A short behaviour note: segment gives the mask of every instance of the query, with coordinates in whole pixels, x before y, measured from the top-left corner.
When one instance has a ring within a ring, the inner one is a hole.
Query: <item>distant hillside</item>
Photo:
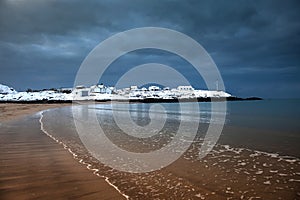
[[[18,92],[14,89],[5,85],[0,84],[0,94],[13,94]]]

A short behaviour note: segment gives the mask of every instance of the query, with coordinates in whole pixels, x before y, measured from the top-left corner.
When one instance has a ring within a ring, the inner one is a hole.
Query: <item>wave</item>
[[[76,160],[81,164],[85,165],[87,169],[93,172],[93,174],[101,178],[104,178],[105,181],[119,193],[124,197],[129,200],[129,196],[122,192],[117,186],[113,184],[109,181],[109,177],[104,176],[98,173],[99,171],[99,169],[95,168],[90,168],[93,166],[89,163],[82,160],[84,159],[79,159],[77,154],[70,149],[66,144],[56,138],[47,131],[44,126],[43,122],[44,112],[46,112],[49,110],[45,110],[38,113],[40,116],[39,120],[40,126],[41,131],[43,132],[49,137],[59,144],[63,146],[63,148],[67,150],[73,157]]]
[[[243,176],[240,174],[245,174],[250,177],[255,178],[255,176],[260,175],[263,177],[270,177],[274,174],[274,178],[290,182],[299,182],[300,173],[295,171],[294,169],[290,171],[281,170],[281,166],[285,166],[284,168],[288,169],[291,167],[300,166],[300,159],[292,156],[285,156],[278,153],[270,153],[253,149],[231,147],[232,145],[217,144],[215,147],[207,157],[201,160],[198,155],[200,146],[203,141],[203,138],[198,138],[194,141],[194,147],[189,150],[183,155],[183,159],[187,160],[191,160],[191,162],[199,162],[199,166],[204,163],[206,167],[206,161],[209,161],[207,165],[216,166],[221,165],[220,172],[225,175],[227,170],[231,170],[239,176]],[[58,130],[51,133],[51,126],[46,131],[46,126],[49,121],[47,117],[49,115],[43,115],[49,110],[46,110],[39,113],[40,117],[39,119],[41,130],[52,139],[59,144],[71,154],[75,160],[82,164],[95,175],[102,178],[111,186],[127,199],[134,199],[134,195],[139,195],[138,192],[133,193],[129,190],[139,185],[143,185],[140,187],[144,187],[144,184],[137,184],[129,188],[131,184],[135,184],[134,182],[126,183],[125,189],[121,187],[116,186],[122,178],[118,172],[116,177],[118,182],[114,182],[114,177],[102,170],[101,166],[98,167],[94,162],[88,162],[87,160],[91,161],[84,154],[84,160],[81,155],[76,146],[73,146],[73,143],[68,143],[69,138],[63,139],[54,136]],[[146,184],[150,189],[153,185],[152,180],[147,174],[142,176]],[[158,176],[169,180],[169,174],[163,174],[163,172],[158,171]],[[260,184],[273,186],[273,182],[270,183],[269,178],[265,178],[268,179]],[[160,186],[159,190],[156,195],[162,194],[161,192],[165,192],[163,186]],[[69,121],[72,117],[68,112],[64,112]],[[257,159],[264,158],[258,165],[257,160]],[[141,181],[141,176],[137,175],[137,180]],[[61,117],[61,112],[56,115]],[[51,119],[57,119],[53,115]],[[58,120],[57,120],[60,124],[65,124]],[[129,192],[130,197],[125,193]],[[197,185],[193,185],[193,187],[197,187]],[[121,191],[119,188],[127,192]],[[128,179],[131,181],[135,179]],[[273,162],[273,167],[271,168],[272,164]],[[142,194],[146,196],[146,193]],[[205,170],[205,168],[200,170]],[[109,123],[109,127],[111,127]]]

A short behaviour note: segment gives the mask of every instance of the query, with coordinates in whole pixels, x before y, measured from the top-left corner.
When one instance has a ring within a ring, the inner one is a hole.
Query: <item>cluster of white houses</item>
[[[157,86],[143,87],[133,86],[121,89],[117,89],[114,87],[108,87],[102,84],[93,85],[92,87],[79,86],[72,88],[49,89],[24,91],[19,92],[10,87],[0,84],[0,102],[45,102],[49,101],[56,102],[69,102],[73,100],[101,100],[110,101],[108,100],[117,101],[132,101],[136,100],[142,102],[177,102],[178,99],[182,99],[182,101],[188,101],[198,97],[198,101],[219,100],[225,100],[222,98],[230,97],[229,100],[260,100],[260,98],[250,98],[242,99],[220,90],[199,90],[195,89],[191,86],[179,86],[176,88],[171,89],[168,87],[161,88]],[[201,99],[203,98],[209,98],[207,99]]]
[[[173,99],[204,98],[209,98],[213,97],[215,98],[226,97],[230,97],[230,94],[223,91],[196,90],[191,86],[179,86],[176,88],[170,89],[169,87],[161,88],[157,86],[151,86],[147,88],[144,87],[140,88],[137,86],[133,86],[126,88],[121,89],[117,89],[114,87],[109,87],[102,84],[94,85],[90,87],[78,86],[72,90],[73,100],[133,100],[156,99]]]
[[[108,87],[102,84],[98,85],[94,85],[90,87],[80,86],[75,87],[72,91],[74,101],[75,100],[109,100],[114,93],[115,89],[114,87]]]
[[[135,100],[160,99],[164,99],[168,100],[177,99],[202,98],[211,98],[230,97],[231,95],[223,91],[197,90],[190,86],[179,86],[176,88],[170,89],[169,87],[161,88],[157,86],[143,87],[133,86],[126,88],[121,89],[117,89],[114,87],[109,87],[102,84],[94,85],[90,87],[78,86],[74,88],[62,88],[58,90],[50,90],[34,91],[18,92],[13,89],[6,86],[0,84],[0,101],[42,101],[46,100],[59,101],[84,100],[128,100]]]

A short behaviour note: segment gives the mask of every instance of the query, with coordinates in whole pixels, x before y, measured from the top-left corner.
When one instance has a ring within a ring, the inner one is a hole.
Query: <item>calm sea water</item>
[[[279,99],[277,100],[246,101],[231,101],[227,102],[226,120],[225,124],[242,127],[248,127],[261,129],[300,132],[300,99]],[[181,103],[186,107],[180,111],[180,107],[178,103],[170,103],[160,104],[165,108],[164,112],[169,113],[168,117],[171,118],[179,119],[179,116],[191,116],[200,115],[200,123],[209,123],[211,118],[212,111],[210,102],[201,102],[199,103]],[[151,106],[156,104],[130,104],[128,107],[133,118],[137,121],[149,117],[148,113]],[[95,105],[99,110],[104,109],[110,110],[112,105]],[[199,112],[189,108],[193,104],[199,104]],[[124,110],[128,108],[121,104],[116,107]],[[163,112],[161,111],[157,111],[156,113]]]
[[[300,100],[264,100],[255,101],[227,102],[227,109],[225,113],[218,110],[213,112],[211,108],[211,103],[184,103],[180,105],[176,103],[156,104],[113,104],[79,105],[75,107],[75,111],[83,116],[75,119],[82,124],[83,133],[79,138],[74,122],[72,108],[68,107],[50,110],[42,113],[40,118],[41,128],[47,135],[62,145],[81,163],[85,165],[95,174],[104,178],[117,187],[132,199],[196,199],[203,194],[203,187],[210,191],[205,194],[208,198],[217,199],[228,197],[235,199],[242,197],[248,199],[259,197],[263,199],[272,199],[276,196],[282,199],[297,199],[299,190],[300,142],[299,122],[300,116]],[[214,148],[203,159],[199,158],[206,130],[210,123],[215,124],[222,122],[222,117],[226,117],[224,128]],[[165,147],[175,139],[176,143],[171,150],[161,152],[152,159],[143,161],[140,157],[135,159],[107,147],[106,143],[112,143],[121,149],[143,157]],[[179,151],[186,142],[191,145],[182,154],[169,165],[162,165],[167,158],[165,152],[172,156]],[[146,173],[131,173],[131,170],[144,169],[148,166],[153,167],[157,162],[162,168]],[[191,144],[188,136],[194,129],[195,124],[200,125]],[[178,138],[176,133],[181,125],[181,123],[185,123],[183,137]],[[107,136],[93,133],[99,123]],[[88,149],[84,141],[86,136],[93,139]],[[144,133],[137,127],[151,127]],[[212,122],[211,118],[212,115],[216,116]],[[150,133],[150,137],[142,137]],[[93,121],[95,115],[97,120]],[[98,151],[93,151],[95,147]]]
[[[182,121],[185,123],[186,132],[193,131],[195,124],[199,125],[198,138],[203,138],[206,132],[209,123],[219,123],[219,119],[225,118],[225,125],[221,136],[219,142],[225,144],[229,144],[233,146],[242,147],[266,151],[278,152],[284,154],[300,156],[299,144],[300,140],[300,100],[263,100],[261,101],[237,101],[227,102],[227,112],[215,111],[215,118],[211,121],[212,112],[211,103],[207,102],[193,103],[184,103],[180,104],[176,103],[150,104],[113,104],[80,105],[76,107],[83,112],[87,113],[92,111],[95,112],[102,127],[108,136],[112,135],[111,139],[116,138],[116,140],[127,139],[119,136],[124,132],[139,131],[138,127],[146,127],[154,121],[154,125],[150,126],[146,131],[155,133],[159,133],[159,138],[165,135],[172,136],[177,130]],[[52,132],[62,132],[62,127],[72,132],[76,132],[74,125],[73,116],[70,108],[63,108],[51,112],[45,113],[45,127],[50,130],[58,130]],[[120,122],[117,124],[113,113],[117,116]],[[164,142],[169,142],[172,138],[168,139],[164,138]],[[64,133],[69,131],[63,130]],[[119,127],[122,125],[123,129]]]
[[[279,100],[246,101],[234,102],[227,102],[228,107],[226,124],[223,130],[223,134],[220,138],[219,143],[228,144],[234,146],[267,152],[274,152],[283,155],[290,155],[300,157],[300,122],[300,99],[281,99]]]
[[[228,124],[235,126],[250,127],[260,129],[272,130],[283,131],[291,131],[300,134],[300,99],[279,99],[277,100],[248,101],[227,102],[228,106],[227,115],[227,119]]]

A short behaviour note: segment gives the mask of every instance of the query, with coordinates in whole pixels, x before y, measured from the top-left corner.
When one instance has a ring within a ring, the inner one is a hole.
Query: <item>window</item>
[[[84,97],[88,96],[88,91],[82,91],[81,94],[82,97]]]

